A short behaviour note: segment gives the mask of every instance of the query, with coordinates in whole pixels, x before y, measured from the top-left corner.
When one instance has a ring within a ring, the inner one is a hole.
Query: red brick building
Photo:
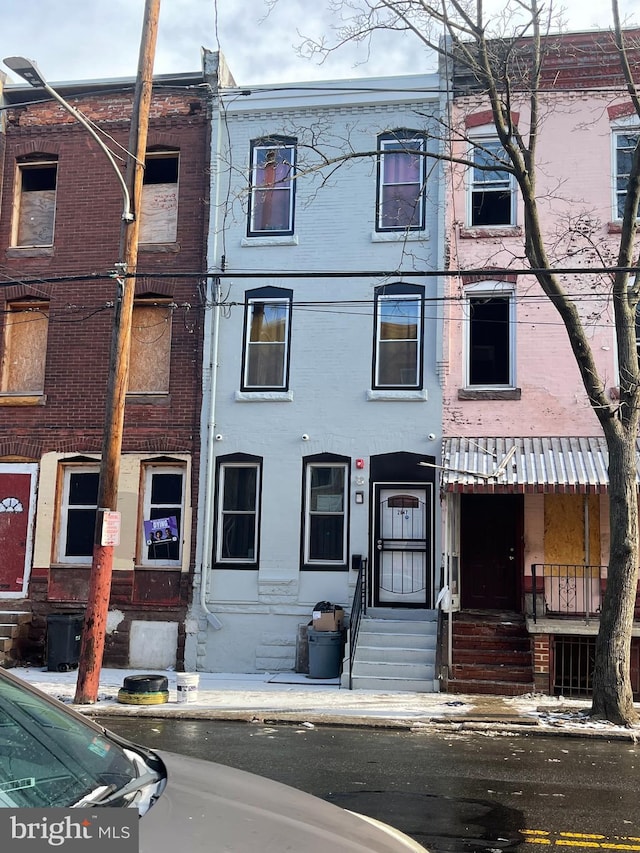
[[[27,640],[22,638],[16,654],[31,661],[46,660],[45,639],[49,613],[82,613],[88,592],[116,281],[112,274],[119,255],[123,194],[111,163],[84,127],[43,91],[24,85],[4,86],[1,141],[0,270],[0,546],[5,556],[0,565],[0,640],[18,612],[30,614]],[[201,364],[208,199],[210,106],[216,87],[217,55],[205,52],[203,72],[156,77],[151,107],[141,217],[129,380],[117,507],[122,514],[120,545],[116,547],[104,663],[111,666],[182,666],[185,621],[194,562],[201,385]],[[58,92],[96,126],[116,158],[123,158],[128,139],[134,80],[103,80],[55,85]],[[174,518],[159,538],[148,522]]]

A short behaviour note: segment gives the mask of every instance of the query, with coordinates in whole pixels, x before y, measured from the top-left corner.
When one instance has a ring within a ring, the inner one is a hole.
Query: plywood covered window
[[[132,321],[128,394],[167,394],[169,390],[171,342],[172,304],[168,299],[140,298],[134,305]]]
[[[53,245],[55,216],[58,158],[41,156],[37,159],[22,159],[18,161],[14,207],[13,245],[20,247],[47,247]]]
[[[42,395],[44,391],[45,370],[49,315],[49,302],[42,300],[31,300],[21,302],[9,303],[5,314],[2,359],[2,380],[1,389],[4,394],[29,395]]]
[[[143,183],[139,238],[139,243],[172,243],[177,241],[178,193],[179,155],[177,150],[147,151]]]

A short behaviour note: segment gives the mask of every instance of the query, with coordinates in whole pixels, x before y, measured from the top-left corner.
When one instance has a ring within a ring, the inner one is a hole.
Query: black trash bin
[[[82,613],[53,613],[47,615],[47,670],[52,671],[64,672],[78,667],[83,621],[84,617]]]
[[[343,644],[343,631],[318,631],[309,627],[308,631],[309,655],[309,678],[334,678],[340,676]]]

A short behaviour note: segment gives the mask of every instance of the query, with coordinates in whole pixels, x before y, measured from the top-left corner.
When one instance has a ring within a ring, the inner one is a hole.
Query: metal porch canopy
[[[606,493],[608,489],[608,453],[604,437],[538,437],[516,438],[484,437],[475,438],[453,437],[443,439],[442,477],[441,486],[443,492],[486,493]]]

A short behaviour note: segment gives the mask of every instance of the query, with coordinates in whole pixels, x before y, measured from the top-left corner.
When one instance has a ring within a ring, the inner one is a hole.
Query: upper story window
[[[347,562],[348,503],[347,494],[349,479],[349,465],[343,458],[325,454],[314,457],[308,457],[305,461],[304,524],[303,541],[303,561],[306,566],[312,568],[317,565],[336,568],[346,568]]]
[[[36,157],[22,158],[18,160],[14,206],[12,245],[18,247],[49,247],[53,245],[56,201],[57,171],[58,167],[57,158],[45,154]]]
[[[466,366],[466,386],[475,388],[482,387],[488,388],[505,387],[510,388],[515,386],[515,297],[512,286],[505,286],[501,283],[483,283],[481,288],[468,290],[466,294],[467,321],[465,325],[467,361]]]
[[[97,464],[93,466],[65,465],[62,469],[62,490],[60,499],[57,561],[61,563],[80,564],[90,564],[92,559],[96,518],[98,502],[99,468]]]
[[[622,131],[614,133],[615,183],[615,219],[621,220],[623,216],[628,183],[634,151],[640,139],[640,133],[636,131]]]
[[[289,351],[292,291],[278,288],[268,287],[247,292],[244,337],[245,342],[243,364],[243,390],[287,390],[289,380]]]
[[[379,152],[377,178],[377,202],[376,231],[417,230],[424,229],[425,209],[424,194],[426,169],[425,164],[425,156],[426,142],[423,136],[411,131],[398,130],[392,133],[384,134],[378,138]]]
[[[3,336],[1,390],[5,395],[42,395],[44,390],[49,314],[49,302],[44,300],[25,300],[8,304],[5,315]]]
[[[133,308],[131,332],[129,377],[127,393],[140,395],[149,394],[169,394],[171,346],[172,316],[172,302],[167,299],[148,296],[136,300]]]
[[[139,239],[139,243],[174,243],[177,239],[179,152],[175,150],[151,150],[146,153],[142,193]]]
[[[375,294],[375,346],[373,380],[373,389],[412,389],[421,388],[423,380],[422,369],[423,307],[424,289],[419,286],[398,283],[377,288]]]
[[[275,137],[254,141],[251,145],[251,182],[249,206],[248,236],[273,236],[294,234],[294,197],[296,150],[296,142],[293,138]]]
[[[500,163],[506,161],[506,154],[498,139],[475,139],[471,153],[473,164],[471,170],[469,192],[469,213],[468,220],[471,226],[509,226],[515,224],[515,196],[513,179],[510,173],[501,168]]]
[[[261,459],[247,454],[235,454],[218,458],[218,475],[216,495],[216,530],[215,563],[229,566],[255,568],[258,564],[259,521]]]

